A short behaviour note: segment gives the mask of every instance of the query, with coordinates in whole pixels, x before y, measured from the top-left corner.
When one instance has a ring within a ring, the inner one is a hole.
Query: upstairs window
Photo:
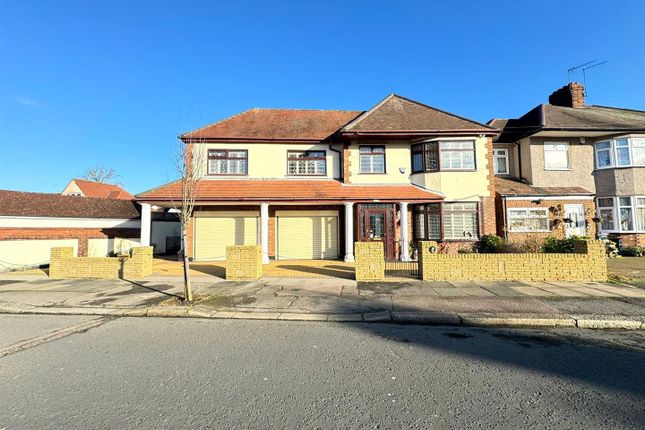
[[[385,174],[385,146],[360,146],[359,152],[360,160],[360,173],[365,174]]]
[[[207,171],[208,175],[248,175],[248,150],[243,150],[208,149]]]
[[[500,175],[509,175],[509,162],[508,149],[505,148],[501,149],[493,149],[493,155],[494,173]]]
[[[568,143],[546,142],[544,145],[544,150],[545,170],[569,170],[569,147]]]
[[[288,175],[326,176],[326,151],[288,151]]]
[[[600,169],[605,168],[616,167],[645,166],[645,138],[637,138],[619,138],[595,143],[596,168]]]
[[[470,171],[476,169],[475,154],[475,145],[474,141],[458,141],[433,141],[412,146],[412,173],[443,171],[452,171],[457,170]]]

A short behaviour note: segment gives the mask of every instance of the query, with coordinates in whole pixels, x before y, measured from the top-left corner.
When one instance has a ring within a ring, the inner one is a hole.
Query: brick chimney
[[[567,85],[557,90],[550,95],[548,100],[549,104],[566,107],[581,108],[585,106],[584,85],[576,82],[572,82]]]

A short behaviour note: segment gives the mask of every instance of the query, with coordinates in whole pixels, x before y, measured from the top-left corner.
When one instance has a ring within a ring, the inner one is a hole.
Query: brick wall
[[[226,250],[226,280],[252,280],[259,279],[262,275],[263,271],[261,246],[255,245],[236,245],[232,246],[228,246]]]
[[[355,277],[356,281],[381,281],[385,279],[385,271],[384,248],[382,242],[355,242],[354,246],[355,260]]]
[[[565,237],[565,226],[562,221],[556,227],[553,221],[561,220],[564,215],[564,205],[569,204],[582,204],[584,209],[587,228],[586,236],[594,238],[596,234],[596,224],[591,220],[595,215],[595,205],[593,200],[540,200],[537,198],[533,201],[506,200],[506,208],[557,208],[558,211],[548,210],[549,222],[552,229],[548,232],[533,232],[529,233],[519,232],[507,232],[507,237],[509,241],[519,243],[529,240],[544,238],[551,236],[561,239]],[[503,235],[504,230],[500,231]],[[502,214],[504,209],[501,209]]]
[[[478,280],[559,281],[587,282],[592,281],[607,281],[607,268],[604,245],[602,241],[593,240],[591,241],[576,241],[575,248],[576,253],[568,254],[444,254],[430,253],[430,246],[437,246],[437,242],[429,241],[421,242],[419,247],[420,269],[421,278],[428,281],[449,280]]]
[[[132,279],[144,278],[152,273],[152,247],[138,247],[132,248],[130,257],[74,257],[74,247],[53,247],[51,251],[49,277],[58,279],[81,278],[115,279],[119,278]]]
[[[640,247],[645,247],[645,234],[631,233],[612,233],[608,235],[608,239],[616,241],[620,239],[620,244],[622,248],[639,246]]]
[[[88,239],[129,238],[140,238],[140,230],[129,228],[92,228],[88,229],[82,228],[0,228],[0,240],[45,240],[68,239],[78,239],[78,252],[79,256],[87,256],[88,244]]]

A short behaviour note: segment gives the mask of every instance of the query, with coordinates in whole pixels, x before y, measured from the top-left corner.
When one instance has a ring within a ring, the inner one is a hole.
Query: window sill
[[[385,175],[388,173],[382,172],[360,172],[357,174],[362,175]]]
[[[574,169],[568,168],[544,168],[544,171],[571,171]]]
[[[600,167],[596,167],[594,170],[594,171],[599,170],[605,170],[620,169],[639,168],[645,168],[645,165],[628,165],[624,166],[614,166]]]
[[[209,173],[204,176],[209,177],[247,177],[249,176],[247,172],[247,174],[211,174]]]
[[[432,173],[453,172],[462,172],[460,173],[467,172],[476,172],[479,170],[475,169],[441,169],[443,170],[423,171],[412,172],[412,174],[427,174]]]

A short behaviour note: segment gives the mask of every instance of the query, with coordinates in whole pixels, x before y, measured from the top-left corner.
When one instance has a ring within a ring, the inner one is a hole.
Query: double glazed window
[[[326,175],[326,151],[288,151],[288,175],[297,175],[320,176]]]
[[[568,143],[549,142],[545,142],[544,147],[544,164],[546,170],[569,170],[569,147]]]
[[[477,203],[444,203],[443,205],[437,204],[420,205],[415,207],[414,222],[415,238],[421,240],[425,239],[438,240],[476,240],[478,237],[478,220]]]
[[[360,160],[360,173],[365,174],[381,174],[385,173],[385,146],[360,146],[359,152]]]
[[[645,166],[645,138],[619,138],[595,143],[596,165],[598,169],[614,167],[641,166]]]
[[[597,198],[598,213],[601,220],[600,230],[608,232],[645,232],[645,196],[629,196],[625,197]]]
[[[549,226],[548,209],[544,208],[508,208],[508,219],[509,231],[514,232],[549,232]]]
[[[424,172],[463,170],[467,171],[476,169],[475,156],[475,146],[474,141],[466,141],[457,140],[453,141],[433,141],[412,146],[412,167],[413,173]]]
[[[494,149],[493,152],[494,169],[494,173],[500,175],[509,175],[509,155],[508,157],[509,150],[505,148],[501,149]]]
[[[248,175],[248,150],[243,150],[208,149],[207,172],[210,175]]]

